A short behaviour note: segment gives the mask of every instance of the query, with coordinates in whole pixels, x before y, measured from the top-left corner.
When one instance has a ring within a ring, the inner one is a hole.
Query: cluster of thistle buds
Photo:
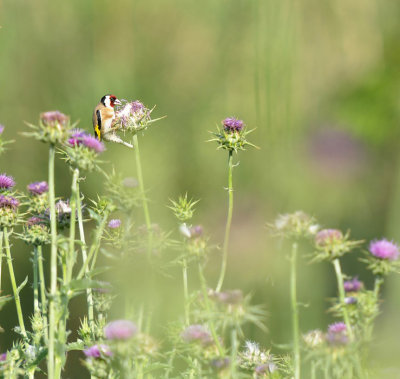
[[[253,131],[251,130],[247,130],[246,126],[243,120],[238,119],[233,117],[230,117],[222,120],[222,128],[218,128],[218,130],[216,133],[212,133],[215,137],[209,141],[215,141],[219,144],[218,148],[226,149],[231,152],[235,151],[244,150],[248,146],[257,147],[249,142],[246,138],[247,135]]]
[[[15,181],[12,177],[5,174],[1,174],[0,177],[0,227],[11,227],[17,222],[18,214],[18,210],[20,202],[12,191],[15,185]]]

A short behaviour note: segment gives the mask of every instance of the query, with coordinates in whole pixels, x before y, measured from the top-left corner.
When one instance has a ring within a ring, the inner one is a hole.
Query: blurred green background
[[[79,126],[91,130],[91,111],[105,92],[127,99],[139,99],[149,106],[157,105],[154,116],[168,115],[140,138],[145,184],[149,190],[151,218],[167,230],[174,230],[175,222],[167,207],[168,200],[186,192],[195,198],[201,198],[194,221],[203,225],[215,243],[222,243],[226,212],[227,154],[206,141],[222,118],[236,115],[256,130],[248,138],[260,148],[239,153],[240,166],[234,170],[235,203],[226,288],[240,288],[253,294],[253,303],[264,303],[268,312],[268,335],[252,327],[247,329],[248,337],[269,346],[290,341],[287,246],[270,237],[264,225],[279,214],[300,209],[314,215],[323,226],[351,230],[354,238],[369,240],[385,236],[400,241],[400,173],[399,168],[400,64],[400,3],[392,0],[302,0],[224,0],[44,1],[0,0],[0,122],[6,126],[4,138],[17,140],[0,159],[0,170],[14,176],[21,191],[30,181],[46,179],[47,147],[19,134],[27,129],[23,121],[36,122],[40,112],[57,109],[80,121]],[[308,265],[305,255],[311,251],[305,246],[299,274],[299,299],[309,307],[302,308],[301,329],[324,328],[332,319],[326,312],[329,297],[335,296],[336,285],[331,267],[327,265]],[[398,367],[397,351],[400,346],[398,320],[400,279],[392,276],[385,287],[385,301],[378,325],[373,364]],[[159,288],[143,288],[140,276],[133,281],[139,285],[129,289],[133,297],[154,297],[153,322],[154,334],[162,335],[166,322],[178,318],[182,313],[180,276],[178,270],[175,278],[162,279]],[[133,152],[121,146],[107,145],[105,170],[112,168],[128,176],[135,176]],[[1,324],[7,331],[0,336],[0,347],[3,351],[10,345],[12,336],[8,331],[16,323],[13,304],[1,312]],[[30,273],[29,248],[18,243],[14,251],[19,281]],[[344,272],[357,275],[371,287],[372,279],[353,255],[344,260]],[[60,160],[57,164],[57,195],[69,195],[70,175]],[[89,174],[82,189],[91,198],[102,191],[103,181],[99,175]],[[218,252],[209,260],[208,271],[211,286],[216,281],[220,260]],[[29,291],[24,289],[25,305],[31,301]],[[140,225],[142,215],[138,213],[136,223]],[[197,279],[193,273],[193,287]]]

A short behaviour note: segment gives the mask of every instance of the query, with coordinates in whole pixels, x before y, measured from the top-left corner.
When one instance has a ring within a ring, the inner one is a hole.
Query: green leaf
[[[28,277],[27,275],[24,281],[23,281],[17,289],[17,290],[18,295],[23,288],[24,288],[28,281]]]

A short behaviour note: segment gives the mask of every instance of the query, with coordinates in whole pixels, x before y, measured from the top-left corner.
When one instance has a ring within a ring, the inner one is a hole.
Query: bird
[[[118,100],[116,96],[111,94],[107,94],[102,97],[100,101],[96,106],[94,110],[92,119],[95,136],[100,142],[103,139],[113,142],[122,144],[133,149],[132,145],[124,141],[114,132],[113,128],[113,124],[115,117],[115,111],[114,109],[115,105],[120,105],[122,104],[120,100]]]

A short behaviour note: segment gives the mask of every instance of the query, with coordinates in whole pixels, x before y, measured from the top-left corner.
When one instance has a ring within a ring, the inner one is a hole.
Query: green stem
[[[3,252],[3,231],[0,231],[0,295],[1,293],[1,288],[2,270]]]
[[[76,219],[76,210],[77,188],[77,184],[79,176],[79,169],[75,168],[73,172],[73,176],[72,180],[71,189],[70,205],[71,211],[70,225],[69,236],[69,249],[67,261],[67,282],[71,281],[73,268],[75,261],[75,241]]]
[[[224,350],[222,347],[216,332],[213,321],[212,320],[212,314],[210,306],[210,301],[208,296],[208,292],[207,285],[203,270],[201,263],[200,261],[198,264],[199,279],[200,278],[202,292],[206,309],[206,311],[209,317],[209,323],[210,329],[214,342],[215,343],[220,356],[223,357],[224,355]]]
[[[33,283],[34,303],[34,314],[40,313],[39,312],[39,298],[38,277],[38,247],[34,245],[33,269]]]
[[[80,238],[82,245],[81,250],[82,248],[82,253],[83,265],[86,267],[85,272],[85,276],[89,272],[88,263],[86,263],[88,259],[84,232],[83,221],[81,201],[79,187],[79,182],[77,182],[77,187],[76,200],[78,215],[78,222],[80,234]],[[87,296],[88,314],[88,320],[90,329],[93,335],[94,331],[94,309],[92,292],[91,288],[87,288],[86,291]]]
[[[19,293],[16,282],[12,261],[10,248],[9,243],[9,236],[6,226],[3,230],[4,234],[4,240],[5,244],[7,261],[9,270],[13,293],[16,306],[17,314],[22,335],[27,338],[27,336],[24,323],[22,310],[20,300]]]
[[[37,246],[38,261],[39,283],[40,292],[41,304],[41,309],[43,320],[45,326],[44,331],[45,341],[49,340],[48,339],[47,320],[47,305],[46,300],[47,302],[45,291],[45,285],[44,272],[43,265],[42,246]]]
[[[221,290],[225,276],[227,263],[229,238],[233,211],[233,153],[230,149],[228,160],[228,212],[226,224],[224,240],[222,254],[222,262],[220,274],[216,290],[218,292]]]
[[[237,359],[238,342],[237,335],[237,329],[233,327],[231,334],[231,377],[232,379],[237,378],[237,363],[236,365]]]
[[[298,247],[297,242],[293,242],[290,262],[291,266],[291,283],[290,281],[291,289],[291,300],[292,322],[293,344],[294,372],[294,379],[300,379],[300,352],[299,329],[299,315],[297,299],[297,280],[296,276],[297,272],[297,253]]]
[[[135,134],[133,137],[133,143],[135,151],[136,168],[139,186],[141,192],[142,198],[142,203],[144,214],[146,225],[149,235],[149,249],[148,253],[151,254],[151,245],[152,239],[151,234],[151,222],[150,215],[148,207],[147,198],[145,192],[143,177],[142,168],[141,164],[140,153],[137,135]]]
[[[48,353],[47,359],[48,371],[48,376],[50,379],[54,379],[55,349],[56,312],[56,304],[55,304],[57,293],[57,229],[56,222],[55,199],[54,169],[55,151],[55,145],[50,143],[49,152],[48,172],[49,194],[50,220],[51,236],[50,270],[50,286],[49,309],[49,330]]]
[[[375,280],[374,289],[374,294],[377,302],[379,299],[379,295],[380,289],[382,285],[384,280],[382,276],[378,275]]]
[[[186,259],[184,259],[182,266],[183,283],[184,301],[185,320],[185,324],[187,327],[190,323],[190,305],[189,300],[188,283],[187,270],[188,268]]]
[[[353,331],[351,327],[350,319],[348,313],[345,302],[345,294],[343,282],[343,277],[339,260],[337,258],[333,260],[333,263],[336,275],[340,302],[343,315],[344,321],[346,325],[350,340],[354,339]]]

